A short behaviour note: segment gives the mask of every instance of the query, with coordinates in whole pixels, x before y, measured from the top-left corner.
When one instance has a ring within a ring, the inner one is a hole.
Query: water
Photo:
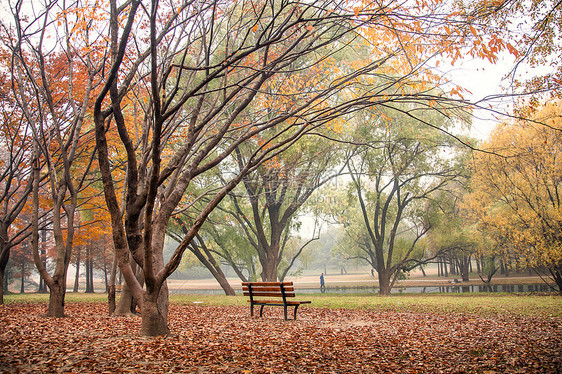
[[[552,292],[553,290],[547,284],[541,283],[539,284],[520,284],[494,285],[490,286],[482,285],[454,285],[426,287],[396,287],[392,289],[391,294],[410,293],[467,293],[490,292],[517,292],[521,293],[538,292]],[[333,287],[327,286],[326,294],[362,294],[367,293],[378,294],[379,290],[378,287]],[[171,289],[170,294],[200,294],[217,295],[224,294],[223,289]],[[320,293],[319,288],[296,288],[297,294]]]

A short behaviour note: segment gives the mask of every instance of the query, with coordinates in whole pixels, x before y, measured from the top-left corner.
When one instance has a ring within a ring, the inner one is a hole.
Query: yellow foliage
[[[473,163],[474,174],[472,180],[473,192],[470,201],[470,208],[479,222],[481,227],[497,239],[503,241],[516,252],[522,265],[535,266],[550,266],[562,263],[562,198],[560,194],[562,186],[562,108],[560,103],[554,102],[543,107],[535,116],[533,122],[523,122],[499,125],[484,146],[490,153],[482,153],[476,156]]]

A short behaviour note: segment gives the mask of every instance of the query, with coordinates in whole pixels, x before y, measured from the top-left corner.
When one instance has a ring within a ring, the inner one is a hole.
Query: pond
[[[537,284],[519,284],[493,285],[489,286],[483,285],[466,285],[454,284],[445,286],[417,287],[396,287],[392,289],[391,293],[395,294],[406,293],[467,293],[490,292],[518,292],[522,293],[533,292],[552,292],[552,289],[546,284],[541,283]],[[378,294],[379,290],[378,287],[332,287],[328,286],[325,293],[342,294],[352,294],[369,293]],[[170,294],[224,294],[223,289],[170,289]],[[318,293],[320,292],[319,288],[296,288],[297,294]]]

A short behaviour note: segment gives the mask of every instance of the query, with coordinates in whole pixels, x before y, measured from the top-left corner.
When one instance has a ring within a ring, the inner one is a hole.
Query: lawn
[[[245,298],[203,295],[172,296],[169,318],[170,336],[155,338],[139,337],[140,319],[136,317],[108,317],[105,295],[69,294],[67,300],[67,318],[55,319],[42,317],[46,309],[46,295],[7,295],[6,306],[0,307],[0,372],[17,373],[45,372],[62,373],[94,372],[177,373],[480,373],[558,373],[562,371],[562,298],[558,296],[500,295],[404,295],[388,297],[371,296],[305,295],[300,299],[311,299],[314,306],[299,309],[298,320],[285,322],[282,318],[282,308],[266,308],[263,318],[250,317]]]

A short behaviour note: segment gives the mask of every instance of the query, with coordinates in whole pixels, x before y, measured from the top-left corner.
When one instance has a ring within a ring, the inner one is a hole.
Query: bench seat
[[[251,316],[254,316],[254,306],[260,306],[260,318],[263,314],[263,310],[264,306],[280,306],[284,307],[284,319],[287,320],[287,311],[288,307],[294,307],[294,319],[296,319],[298,307],[303,304],[308,304],[312,301],[303,301],[287,300],[287,298],[291,298],[296,296],[294,290],[293,282],[243,282],[242,285],[244,295],[250,298],[248,301],[251,307]],[[263,297],[276,297],[280,299],[260,299]]]

